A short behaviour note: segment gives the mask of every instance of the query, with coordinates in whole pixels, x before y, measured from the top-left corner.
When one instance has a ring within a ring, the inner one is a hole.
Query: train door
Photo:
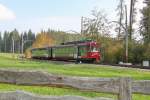
[[[80,59],[82,56],[86,56],[88,51],[87,46],[79,46],[78,49],[78,55]]]

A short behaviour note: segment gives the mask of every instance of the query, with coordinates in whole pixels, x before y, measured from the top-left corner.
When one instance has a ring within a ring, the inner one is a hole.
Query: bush
[[[31,58],[32,55],[31,50],[29,47],[27,50],[26,48],[25,55],[26,58]]]
[[[137,43],[133,41],[131,42],[130,40],[129,45],[129,55],[128,59],[129,57],[128,61],[134,64],[138,64],[142,63],[143,60],[150,60],[150,44],[148,45],[144,45],[140,43]]]
[[[124,52],[123,48],[122,41],[118,41],[111,39],[106,39],[106,41],[104,41],[101,43],[102,47],[102,52],[101,52],[103,56],[103,62],[106,63],[118,63],[119,61],[123,61],[123,59],[124,55],[123,57]]]
[[[144,46],[144,51],[143,56],[143,60],[149,60],[150,62],[150,43],[145,45]]]

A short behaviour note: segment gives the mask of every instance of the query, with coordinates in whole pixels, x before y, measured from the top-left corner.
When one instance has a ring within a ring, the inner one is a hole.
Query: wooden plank
[[[46,85],[63,86],[61,87],[65,86],[72,87],[81,90],[90,91],[101,92],[105,92],[109,93],[118,94],[119,92],[119,78],[98,78],[80,77],[72,77],[59,75],[55,75],[43,72],[35,71],[14,71],[4,70],[0,70],[0,82],[4,83],[8,83],[22,85]]]
[[[120,84],[119,91],[118,100],[131,100],[132,98],[132,93],[131,84],[132,86],[131,79],[129,78],[120,78]]]
[[[87,98],[79,96],[41,96],[33,94],[26,92],[21,91],[17,91],[15,92],[4,92],[0,93],[0,100],[112,100],[114,99],[106,98]]]
[[[79,89],[80,90],[92,91],[99,92],[105,92],[110,93],[117,94],[119,93],[119,89],[118,85],[119,79],[115,78],[114,79],[112,78],[96,78],[80,77],[65,77],[59,76],[59,78],[57,78],[57,81],[54,81],[50,83],[56,85],[68,86]]]
[[[144,80],[140,81],[136,81],[132,82],[132,89],[133,93],[138,93],[150,95],[150,80]]]
[[[7,83],[23,85],[46,85],[63,86],[67,86],[75,88],[81,90],[89,91],[102,92],[117,94],[119,94],[121,88],[118,87],[122,84],[123,85],[122,81],[117,78],[100,78],[82,77],[73,77],[58,75],[51,74],[43,72],[37,71],[20,71],[4,70],[0,70],[0,82],[3,83]],[[148,80],[142,81],[133,81],[132,84],[132,92],[135,93],[147,94],[150,95],[150,81]],[[125,87],[124,85],[122,88]],[[121,84],[119,83],[121,82]]]

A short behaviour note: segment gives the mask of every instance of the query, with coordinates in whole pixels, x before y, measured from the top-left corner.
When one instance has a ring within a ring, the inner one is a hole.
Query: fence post
[[[118,100],[132,100],[132,88],[131,90],[132,83],[131,78],[120,78],[119,89],[119,93]]]

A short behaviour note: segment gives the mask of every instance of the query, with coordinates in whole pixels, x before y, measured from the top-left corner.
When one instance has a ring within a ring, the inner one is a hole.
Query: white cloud
[[[12,11],[8,8],[2,4],[0,4],[0,21],[7,20],[11,20],[16,18],[16,17],[13,11]]]

